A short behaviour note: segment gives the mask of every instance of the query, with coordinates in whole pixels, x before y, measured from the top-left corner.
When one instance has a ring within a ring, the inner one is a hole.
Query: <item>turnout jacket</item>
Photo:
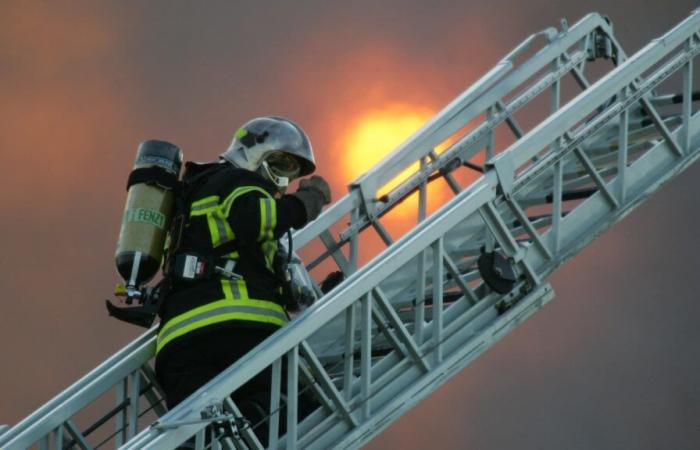
[[[275,199],[276,187],[257,173],[235,167],[227,163],[195,164],[188,162],[183,180],[184,184],[200,175],[185,200],[189,210],[177,252],[200,254],[210,252],[223,245],[226,252],[224,259],[236,262],[233,271],[243,278],[234,280],[218,275],[194,282],[174,281],[159,311],[161,318],[156,351],[160,357],[164,349],[174,347],[173,343],[186,343],[187,337],[224,328],[252,328],[274,330],[284,325],[287,320],[279,277],[275,272],[275,259],[278,247],[277,240],[291,228],[301,228],[307,221],[303,203],[293,196],[285,195]]]

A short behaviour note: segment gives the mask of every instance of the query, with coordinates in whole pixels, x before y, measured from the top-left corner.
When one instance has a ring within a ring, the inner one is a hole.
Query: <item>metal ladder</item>
[[[127,449],[174,448],[194,436],[195,448],[254,448],[315,449],[360,447],[554,297],[546,278],[556,269],[700,156],[700,118],[693,108],[693,61],[700,50],[700,10],[695,13],[628,59],[613,34],[610,22],[593,13],[569,28],[565,22],[528,38],[390,155],[350,186],[350,192],[295,236],[295,243],[312,273],[335,266],[346,274],[345,280],[297,318],[174,409],[166,413],[150,364],[155,352],[155,330],[150,330],[14,427],[0,434],[0,448],[99,448],[107,444]],[[261,424],[247,422],[227,396],[257,374],[271,368],[273,380],[265,436]],[[488,287],[476,265],[481,252],[497,252],[509,261],[518,276],[513,289],[503,296]],[[393,236],[385,224],[409,196],[417,196],[417,224],[402,236]],[[454,196],[429,215],[428,192],[443,180]],[[300,414],[300,398],[313,398],[313,411]],[[403,180],[394,188],[385,187],[398,176]],[[117,397],[106,404],[103,397],[115,391]],[[379,253],[375,248],[377,237],[385,246]]]

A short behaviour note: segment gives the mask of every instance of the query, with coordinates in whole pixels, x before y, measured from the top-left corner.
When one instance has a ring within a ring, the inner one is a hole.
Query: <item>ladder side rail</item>
[[[392,386],[389,392],[377,392],[376,396],[392,396],[391,401],[378,411],[372,422],[364,423],[359,427],[348,432],[340,443],[331,440],[331,436],[343,435],[341,425],[336,423],[333,429],[325,432],[324,440],[315,441],[307,448],[356,448],[365,443],[427,395],[494,343],[486,342],[491,338],[509,331],[538,309],[551,298],[551,294],[533,302],[531,295],[519,301],[512,310],[506,313],[507,319],[498,319],[498,322],[479,332],[472,340],[460,346],[466,354],[460,354],[450,358],[449,369],[452,373],[440,374],[437,368],[425,377],[396,387]],[[652,183],[642,189],[634,183],[629,187],[633,192],[640,191],[640,196],[631,200],[627,210],[621,210],[614,217],[610,217],[610,209],[602,194],[575,209],[570,219],[571,223],[577,226],[578,234],[571,237],[568,241],[579,243],[576,247],[566,248],[561,253],[569,258],[606,229],[626,215],[634,206],[639,204],[662,184],[677,174],[700,156],[700,116],[695,116],[689,128],[693,133],[694,152],[679,162],[661,142],[653,152],[636,162],[631,170],[632,182]],[[554,270],[545,258],[539,258],[536,264],[534,259],[530,258],[529,265],[535,269],[542,279]],[[595,201],[599,202],[595,211],[588,206]],[[586,221],[577,218],[589,218],[593,216],[597,218]],[[535,258],[539,253],[533,252],[528,255]],[[606,218],[600,225],[600,217]],[[464,325],[456,327],[461,331]],[[445,347],[450,344],[446,340]],[[583,238],[586,243],[580,243]]]
[[[376,204],[374,213],[376,217],[380,217],[409,195],[421,187],[434,173],[453,170],[455,162],[461,163],[470,159],[487,145],[496,126],[509,120],[511,114],[530,102],[535,96],[544,92],[546,88],[556,84],[580,62],[587,58],[583,51],[578,50],[570,55],[566,63],[547,74],[505,105],[499,100],[499,110],[488,119],[463,136],[438,155],[434,155],[431,162],[422,166],[420,170],[409,177],[390,192],[382,197],[380,202]],[[364,215],[350,224],[347,228],[340,233],[341,243],[346,241],[352,236],[371,224],[371,218]],[[490,105],[491,98],[481,99],[476,102],[478,111],[488,110],[492,109]],[[519,130],[515,137],[521,137]],[[357,193],[357,188],[352,191]]]
[[[572,210],[561,220],[560,237],[562,244],[561,250],[553,260],[546,260],[538,252],[528,251],[524,257],[532,266],[537,267],[545,277],[570,259],[593,240],[630,213],[645,200],[667,182],[687,168],[691,164],[700,158],[700,113],[696,112],[689,120],[687,128],[690,135],[684,156],[680,158],[672,152],[667,142],[661,141],[644,155],[627,167],[625,175],[625,196],[618,208],[611,210],[608,202],[602,192],[598,192]],[[671,134],[677,139],[683,137],[686,131],[685,127],[680,127]],[[552,229],[545,231],[543,237],[550,233]],[[610,186],[614,184],[615,180],[611,180]]]
[[[361,201],[357,192],[351,191],[321,213],[318,218],[308,224],[300,230],[296,230],[293,234],[294,248],[301,249],[314,239],[318,237],[325,231],[331,228],[331,226],[342,221],[346,215],[360,207]]]
[[[540,80],[532,84],[512,99],[508,105],[503,105],[500,99],[496,102],[500,104],[500,110],[489,120],[484,122],[451,145],[438,156],[431,152],[432,162],[404,181],[383,198],[381,203],[376,204],[372,203],[374,217],[380,217],[409,195],[435,173],[448,167],[456,160],[467,160],[477,153],[487,143],[489,134],[498,124],[509,121],[512,113],[531,101],[533,97],[544,92],[546,87],[551,85],[571,71],[578,64],[586,58],[585,51],[577,50],[568,56],[567,62],[555,70],[544,74]],[[350,221],[350,226],[340,233],[339,246],[352,239],[362,230],[373,223],[374,218],[368,217],[366,207],[356,209],[357,216]],[[320,223],[315,225],[313,231],[308,227],[300,231],[298,236],[302,239],[299,248],[306,244],[319,232],[325,232]],[[329,215],[319,220],[325,225],[331,224],[333,219],[347,212],[347,207],[329,213]],[[475,100],[477,115],[480,111],[493,109],[490,103],[493,99],[482,99]],[[360,189],[351,189],[350,195],[355,195],[353,201],[355,205],[367,204]],[[359,214],[359,209],[363,209],[363,215]],[[321,260],[328,256],[320,255]],[[513,78],[512,73],[507,79]],[[314,265],[321,261],[314,261]],[[521,71],[522,67],[516,70]]]
[[[475,84],[447,106],[428,123],[372,169],[353,182],[350,186],[361,186],[363,189],[353,189],[337,202],[321,214],[319,218],[294,234],[295,244],[301,248],[331,226],[343,219],[344,215],[364,204],[363,194],[366,198],[374,196],[379,188],[411,164],[426,156],[429,151],[498,101],[504,95],[513,90],[556,58],[597,29],[603,30],[608,36],[612,37],[612,28],[608,22],[597,13],[591,13],[583,18],[563,35],[556,38],[553,42],[494,85],[495,76],[509,66],[503,61],[509,61],[513,52]],[[474,105],[487,93],[487,101],[479,101],[476,109]],[[485,90],[483,86],[490,86],[490,90]],[[451,124],[451,128],[447,131],[445,127]]]
[[[535,128],[529,133],[490,161],[488,165],[494,167],[499,174],[505,176],[537,155],[546,146],[562,135],[562,130],[568,130],[594,111],[614,95],[622,91],[625,87],[630,86],[644,73],[698,32],[700,28],[700,10],[697,10],[673,29],[660,38],[654,40],[622,64],[601,79]],[[697,52],[697,45],[691,50],[680,49],[686,53]],[[508,185],[513,177],[509,180],[501,180]]]
[[[442,343],[444,348],[451,343],[452,350],[444,360],[426,375],[403,384],[403,389],[393,395],[390,401],[384,404],[369,421],[366,421],[346,434],[339,440],[328,442],[318,441],[309,446],[309,450],[321,450],[326,448],[347,449],[359,448],[385,429],[392,423],[482,354],[525,320],[540,309],[555,296],[550,284],[543,284],[522,299],[514,307],[504,314],[496,317],[484,317],[496,315],[492,308],[481,313],[487,324],[475,334],[470,334],[467,329],[459,330]],[[329,431],[327,435],[332,438],[336,433]]]
[[[485,114],[488,119],[460,139],[460,144],[476,145],[469,137],[476,139],[484,128],[489,131],[505,120],[519,139],[522,133],[510,114],[542,92],[538,85],[548,85],[557,81],[547,79],[555,76],[557,80],[570,72],[574,73],[579,65],[583,64],[591,49],[586,47],[590,42],[589,36],[597,36],[599,32],[603,32],[607,38],[612,38],[611,26],[597,15],[593,15],[600,20],[591,35],[584,35],[582,49],[575,51],[576,41],[571,44],[568,30],[557,34],[553,28],[539,34],[545,34],[550,42],[546,47],[509,73],[500,81],[462,110],[455,113],[453,117],[445,117],[446,123],[440,126],[450,126],[449,130],[438,129],[435,136],[419,137],[421,130],[402,144],[389,156],[351,185],[351,188],[358,189],[366,209],[370,209],[369,214],[373,216],[379,215],[372,211],[374,206],[372,193],[394,177],[388,171],[398,171],[400,167],[406,167],[417,162],[410,154],[418,152],[420,159],[427,154],[432,154],[431,148],[425,149],[425,138],[432,147],[442,142],[460,128],[480,115]],[[421,180],[431,178],[433,172],[440,172],[444,177],[449,177],[449,172],[443,173],[443,168],[453,162],[451,158],[460,145],[453,145],[438,158],[434,158],[427,173],[418,172],[388,194],[389,201],[379,205],[379,209],[385,211],[402,198],[410,194],[419,184]],[[551,60],[561,59],[565,55],[567,68],[549,70],[541,76],[539,81],[519,91],[519,100],[513,100],[507,110],[502,103],[502,98],[530,79],[535,74],[548,66]],[[383,177],[381,183],[362,182],[367,177],[371,177],[373,173]],[[432,120],[445,116],[451,104]],[[491,119],[492,112],[500,109],[498,120]],[[534,34],[520,47],[533,40]],[[469,158],[472,154],[459,158],[463,161]],[[616,52],[623,53],[622,48],[616,48]],[[583,90],[588,86],[587,82],[582,86]],[[393,158],[405,158],[400,161]],[[367,223],[368,217],[362,218]],[[423,143],[423,148],[417,145]],[[572,54],[567,53],[571,48]]]
[[[674,139],[686,138],[688,142],[680,159],[672,149],[668,141],[661,141],[627,168],[626,179],[627,198],[613,210],[603,191],[599,191],[574,208],[562,221],[561,232],[562,246],[555,249],[555,257],[550,260],[530,246],[524,257],[525,266],[532,268],[540,279],[544,279],[558,267],[577,253],[603,232],[622,219],[660,187],[681,172],[700,157],[700,113],[696,113],[689,120],[672,132],[670,137]],[[406,391],[401,391],[400,397],[393,399],[374,417],[374,421],[365,423],[347,433],[341,442],[333,442],[334,448],[356,448],[365,443],[402,414],[444,382],[450,375],[430,373],[415,384],[408,385]],[[548,295],[532,303],[530,297],[545,287],[540,287],[519,302],[500,319],[479,332],[479,336],[470,341],[463,349],[473,358],[464,361],[460,360],[461,355],[455,356],[458,362],[451,362],[450,370],[453,366],[463,367],[490,346],[485,340],[502,335],[519,324],[552,297]],[[501,194],[496,198],[496,203],[506,204],[506,197]],[[543,238],[556,231],[551,228],[544,233]],[[323,448],[329,441],[311,448]],[[614,178],[608,182],[610,186],[617,182]],[[690,90],[686,88],[686,95],[691,95]]]
[[[589,14],[571,29],[566,29],[557,35],[555,29],[549,29],[544,32],[550,43],[512,71],[486,91],[476,90],[479,94],[461,115],[467,114],[469,120],[486,111],[500,110],[491,119],[465,135],[456,143],[439,155],[433,154],[433,160],[427,169],[412,175],[380,202],[374,202],[374,194],[361,185],[353,184],[350,190],[351,200],[341,199],[342,208],[332,208],[316,222],[296,234],[297,248],[301,248],[320,234],[326,232],[331,225],[340,221],[348,211],[353,212],[349,227],[340,233],[340,240],[334,247],[323,252],[308,266],[309,270],[347,243],[351,241],[351,251],[357,251],[357,235],[369,225],[373,225],[381,231],[380,223],[376,220],[413,192],[412,185],[418,187],[435,173],[448,170],[443,176],[450,177],[448,166],[455,161],[468,159],[477,152],[494,127],[503,122],[512,122],[511,114],[544,91],[546,87],[584,64],[586,55],[592,52],[595,56],[595,49],[591,50],[591,43],[600,33],[615,43],[615,53],[625,54],[613,38],[611,24],[597,14]],[[542,74],[540,80],[520,90],[506,108],[501,99],[508,91],[519,87],[525,82],[530,82],[530,77],[548,66],[551,59],[562,59],[562,55],[567,62],[558,69],[549,70]],[[534,40],[536,35],[532,35],[503,60],[511,60]],[[407,153],[398,149],[395,153]],[[443,141],[442,137],[435,142]]]
[[[618,208],[626,207],[626,199],[625,192],[630,189],[634,193],[641,189],[637,186],[633,185],[626,181],[627,163],[624,150],[625,146],[621,143],[618,148],[622,149],[618,154],[612,150],[608,150],[609,153],[605,154],[596,158],[596,162],[598,166],[602,164],[603,170],[599,169],[600,174],[609,177],[617,175],[616,179],[611,177],[607,183],[607,189],[616,188],[615,194],[616,200],[622,204]],[[530,183],[521,186],[520,180],[516,178],[515,183],[518,187],[517,192],[517,202],[526,207],[553,202],[550,194],[548,193],[556,190],[556,178],[553,182],[547,179],[547,176],[541,176],[538,178],[532,179]],[[641,155],[638,161],[633,161],[633,164],[645,164],[644,168],[634,170],[641,170],[640,174],[647,174],[644,176],[650,176],[654,179],[662,179],[664,175],[662,171],[671,163],[667,159],[658,159],[659,156],[655,156],[653,160],[651,155],[660,153],[663,156],[663,151],[650,148]],[[685,139],[687,133],[694,137],[697,132],[697,128],[690,124],[689,120],[681,121],[680,115],[667,118],[666,123],[673,123],[675,129],[673,137],[682,137]],[[591,182],[589,177],[580,178],[570,178],[565,184],[575,186],[579,184]],[[561,164],[564,156],[554,154],[547,157],[557,157],[557,159],[551,159],[549,166],[557,168],[557,164]],[[597,190],[586,188],[579,199],[585,199],[597,194]],[[682,145],[684,155],[693,152],[691,144]],[[608,121],[606,126],[611,124],[617,125],[617,118],[613,115],[608,115]],[[551,235],[557,231],[549,228],[540,238],[544,241],[548,240],[546,234]],[[628,136],[620,130],[617,134],[620,142],[624,142]],[[535,223],[544,224],[545,228],[551,222],[551,215],[545,223],[541,222],[541,218],[532,217],[540,222]],[[516,228],[511,229],[514,235],[518,235],[522,233],[522,229]],[[472,246],[471,243],[469,247],[462,247],[458,250],[466,254]],[[652,135],[646,137],[650,143],[655,141],[656,137]],[[688,86],[686,89],[686,95],[688,99],[692,94]],[[579,169],[575,167],[570,167],[571,172],[578,172]],[[570,162],[574,162],[572,158],[564,164],[568,167]],[[610,166],[611,162],[616,162],[618,167]],[[579,238],[573,238],[572,242],[580,242]],[[571,214],[576,209],[570,209],[566,214]],[[595,123],[591,122],[589,126],[595,129]],[[661,141],[656,147],[660,147],[665,142]],[[621,116],[624,118],[626,113],[622,110]],[[590,214],[581,217],[587,218],[594,215]],[[681,127],[683,130],[682,135],[678,134]],[[611,146],[616,142],[609,142],[608,145]],[[572,216],[568,221],[576,220]],[[595,140],[596,136],[590,137]],[[587,222],[592,226],[595,224]],[[687,65],[683,70],[687,70]],[[557,227],[553,223],[553,228]],[[536,226],[538,229],[543,227]],[[581,133],[586,132],[583,129]],[[651,164],[650,161],[656,161]],[[585,225],[582,230],[586,229]],[[458,248],[460,244],[456,244]],[[587,140],[583,145],[586,145]],[[523,174],[524,177],[528,174]]]
[[[434,240],[453,228],[468,216],[477,212],[479,208],[494,198],[497,180],[494,175],[481,177],[480,181],[454,198],[437,213],[425,220],[425,225],[414,229],[345,281],[318,303],[310,307],[295,320],[262,343],[254,353],[249,353],[160,419],[163,423],[198,419],[201,410],[213,402],[220,401],[256,375],[271,366],[276,360],[290,352],[336,316],[344,313],[348,307],[359,302],[387,277],[410,261],[432,244]],[[147,447],[174,448],[205,425],[197,424],[184,426],[174,430],[167,430],[160,433],[152,427],[143,431],[123,448],[138,449]]]
[[[684,71],[684,110],[678,124],[678,117],[669,117],[669,123],[673,122],[680,125],[673,134],[683,139],[683,143],[689,142],[689,105],[692,95],[691,82],[686,74],[692,69],[693,58],[700,52],[697,32],[700,27],[700,10],[696,12],[661,38],[655,40],[610,74],[594,85],[585,96],[581,95],[558,113],[554,115],[487,165],[495,169],[501,182],[505,185],[506,201],[517,207],[514,197],[516,191],[523,191],[527,194],[528,185],[543,175],[547,168],[556,167],[568,153],[573,152],[581,161],[598,187],[599,192],[606,198],[613,209],[620,208],[619,202],[625,202],[627,169],[626,165],[627,137],[629,132],[625,119],[630,108],[636,107],[645,95],[677,71]],[[621,117],[626,126],[617,134],[623,148],[618,159],[618,165],[624,164],[614,182],[605,183],[582,149],[587,139],[591,138],[595,141],[597,133],[604,131],[607,125],[617,123]],[[656,125],[664,143],[674,150],[677,157],[682,157],[685,151],[679,145],[666,126]],[[518,173],[519,167],[535,155],[539,155],[540,162]],[[559,231],[560,221],[555,221],[555,227],[547,233],[554,236]],[[581,124],[593,110],[601,111],[598,115]],[[641,74],[653,69],[646,79],[642,81]],[[562,139],[562,145],[549,145]],[[578,126],[575,131],[568,131],[570,127]],[[676,131],[681,128],[685,130],[682,135]],[[558,237],[547,242],[559,242]],[[611,105],[609,99],[614,96],[615,100]],[[540,249],[547,253],[549,249]]]
[[[429,361],[441,355],[450,363],[435,365],[427,372],[421,370],[420,365],[410,358],[404,358],[395,352],[388,355],[372,367],[372,375],[371,420],[363,422],[360,427],[350,430],[337,419],[332,424],[324,423],[325,429],[320,432],[316,427],[303,438],[302,447],[312,449],[345,448],[344,441],[348,433],[365,441],[390,423],[398,412],[403,413],[417,402],[417,394],[422,398],[462,367],[495,342],[483,329],[499,318],[494,306],[499,297],[489,293],[473,306],[464,298],[452,304],[442,315],[444,327],[438,326],[434,320],[429,323],[426,329],[427,338],[421,349],[423,361]],[[528,315],[540,307],[543,302],[536,302],[533,296],[519,299],[523,303],[528,303]],[[449,283],[441,283],[436,286],[433,282],[433,299],[437,292],[445,292]],[[449,263],[447,259],[443,261],[433,252],[433,262],[449,268]],[[497,330],[510,330],[518,323],[503,322]],[[507,297],[520,298],[522,283]],[[455,358],[456,353],[462,350],[470,345],[472,350]],[[450,228],[449,233],[458,232],[458,227]],[[396,269],[400,271],[408,269],[412,264]],[[433,244],[442,240],[440,236]],[[518,315],[520,321],[525,317]],[[441,336],[436,343],[437,336]]]
[[[553,28],[532,35],[497,63],[495,67],[438,113],[425,125],[370,170],[358,178],[353,184],[361,186],[363,191],[372,194],[410,165],[424,157],[434,148],[499,100],[504,95],[514,89],[588,35],[598,29],[612,35],[612,29],[607,21],[599,14],[591,13],[582,19],[567,31],[558,34]],[[534,37],[541,33],[551,37],[552,41],[546,46],[514,70],[514,58],[534,41]],[[474,108],[476,101],[488,97],[487,106]]]
[[[626,169],[626,189],[632,194],[626,199],[620,199],[620,205],[615,198],[611,209],[610,191],[606,190],[618,181],[613,179],[607,183],[598,177],[597,182],[599,186],[598,192],[570,211],[563,226],[557,230],[549,228],[544,235],[559,232],[563,234],[562,239],[564,251],[560,253],[559,246],[555,247],[555,255],[545,255],[545,251],[532,251],[537,247],[529,246],[523,265],[533,270],[535,279],[543,279],[566,260],[570,258],[603,232],[626,215],[663,184],[675,176],[700,157],[700,113],[688,120],[687,105],[683,115],[687,118],[674,132],[663,135],[664,139]],[[676,65],[673,60],[648,78],[657,84],[665,79],[669,70],[679,70],[690,71],[692,66],[690,60]],[[353,447],[367,441],[371,436],[363,428],[371,425],[365,424],[353,431],[338,448]],[[682,137],[688,144],[684,150],[671,152],[672,143]],[[576,148],[584,164],[588,161],[591,178],[596,179],[596,170],[585,157],[582,151]],[[498,196],[497,202],[501,204],[511,203],[508,192]],[[685,81],[684,92],[686,103],[692,94],[689,81]],[[609,121],[617,120],[617,114],[607,114],[600,118]],[[594,131],[600,128],[595,120],[582,128],[590,128]],[[689,39],[686,51],[693,47],[693,41]],[[399,414],[392,407],[388,408],[397,418]],[[555,155],[557,161],[562,160],[564,154]],[[607,99],[603,98],[604,105],[609,107]],[[689,51],[687,56],[692,57],[695,53]],[[518,174],[514,172],[510,175],[515,179]],[[415,403],[420,399],[410,397]],[[382,417],[374,419],[386,422]],[[352,442],[350,436],[354,436],[356,441]]]
[[[156,328],[152,328],[130,343],[16,425],[0,436],[0,448],[26,448],[43,437],[49,434],[88,404],[110,389],[121,380],[150,360],[155,353]]]
[[[538,81],[531,85],[506,105],[499,101],[501,105],[496,113],[460,138],[441,153],[432,157],[432,161],[422,166],[420,170],[409,177],[381,198],[381,202],[375,204],[374,216],[380,217],[416,190],[431,177],[434,173],[453,170],[455,162],[462,163],[469,160],[488,144],[494,129],[503,122],[507,123],[513,113],[530,102],[536,96],[544,93],[546,88],[557,83],[579,63],[586,59],[586,54],[582,51],[578,50],[569,57],[566,63],[545,75]],[[365,215],[352,223],[349,227],[340,233],[340,240],[344,241],[371,223],[371,219]],[[475,101],[473,106],[477,116],[482,111],[492,109],[493,97],[500,97],[495,94],[488,97],[484,97]],[[514,72],[509,78],[518,76]],[[358,188],[351,191],[357,192]]]

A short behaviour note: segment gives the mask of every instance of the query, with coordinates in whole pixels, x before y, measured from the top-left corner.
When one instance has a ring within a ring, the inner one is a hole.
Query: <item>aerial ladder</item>
[[[700,9],[679,24],[631,56],[625,55],[607,18],[591,13],[569,28],[567,22],[528,37],[493,68],[373,168],[350,185],[349,192],[314,221],[294,234],[294,247],[311,274],[331,268],[342,271],[346,279],[324,295],[312,278],[308,280],[319,299],[287,325],[172,410],[167,412],[152,369],[157,329],[149,330],[15,426],[0,428],[0,448],[173,449],[187,441],[194,448],[260,449],[264,448],[295,449],[359,448],[551,300],[555,293],[546,280],[554,271],[700,157],[700,120],[695,103],[693,63],[700,50]],[[266,421],[251,424],[228,396],[260,372],[271,369],[272,383]],[[416,225],[400,236],[384,224],[394,211],[415,205]],[[451,198],[431,209],[428,204],[438,183],[449,190]],[[300,397],[312,397],[314,408],[301,414]]]

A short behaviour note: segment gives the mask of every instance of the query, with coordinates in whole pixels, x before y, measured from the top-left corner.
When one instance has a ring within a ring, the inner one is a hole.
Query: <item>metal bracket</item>
[[[593,61],[599,58],[609,59],[614,57],[614,48],[612,40],[605,32],[598,28],[593,34],[592,45],[588,49],[588,61]]]
[[[159,421],[154,422],[150,427],[158,431],[164,431],[172,429],[176,429],[182,426],[201,424],[217,424],[226,428],[226,434],[239,437],[239,430],[249,426],[249,422],[242,417],[238,417],[233,414],[224,412],[222,404],[213,403],[202,409],[200,419],[193,419],[167,422],[163,423]]]
[[[506,200],[510,200],[514,184],[514,165],[512,159],[506,156],[504,156],[497,159],[493,162],[487,162],[486,165],[487,171],[492,169],[495,171],[499,184],[500,189]]]
[[[368,196],[366,190],[362,184],[352,184],[348,187],[351,191],[354,190],[358,192],[360,198],[361,208],[367,218],[370,222],[374,222],[376,219],[376,209],[374,203],[374,199],[370,196]]]
[[[569,31],[569,26],[568,22],[566,18],[561,18],[560,21],[561,32],[564,33],[565,33]]]
[[[349,189],[359,191],[359,194],[361,203],[360,207],[364,213],[367,221],[374,226],[375,229],[387,246],[392,245],[393,240],[387,231],[378,219],[377,215],[376,206],[374,203],[376,200],[367,196],[362,184],[352,184]],[[351,228],[355,225],[351,225]],[[340,238],[343,238],[342,234]]]

